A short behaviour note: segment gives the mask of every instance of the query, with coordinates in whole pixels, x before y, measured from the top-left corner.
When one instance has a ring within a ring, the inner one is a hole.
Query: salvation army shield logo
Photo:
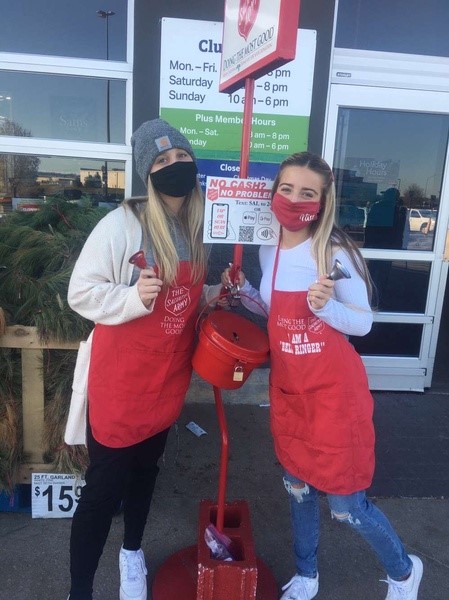
[[[189,306],[191,301],[189,289],[183,285],[178,287],[168,289],[167,295],[165,301],[165,307],[168,312],[175,316],[181,315]]]
[[[308,328],[309,332],[316,334],[321,333],[324,329],[324,322],[320,319],[316,317],[309,317],[308,320]]]
[[[219,190],[215,188],[209,188],[207,192],[207,197],[209,201],[214,201],[218,199],[219,195]]]
[[[238,34],[242,37],[247,41],[248,36],[255,22],[259,8],[260,4],[260,0],[240,0],[239,8],[238,21]]]

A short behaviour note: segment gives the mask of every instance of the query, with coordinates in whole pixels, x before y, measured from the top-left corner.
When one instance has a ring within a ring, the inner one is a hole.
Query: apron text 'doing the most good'
[[[190,263],[184,261],[180,263],[176,286],[163,287],[155,302],[152,314],[115,326],[96,325],[94,332],[88,384],[88,401],[89,419],[95,439],[104,445],[111,447],[125,447],[139,442],[169,427],[179,415],[190,382],[194,332],[198,306],[202,291],[202,282],[192,285]]]

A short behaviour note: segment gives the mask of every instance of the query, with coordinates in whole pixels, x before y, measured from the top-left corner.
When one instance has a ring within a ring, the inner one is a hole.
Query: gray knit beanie
[[[164,120],[158,118],[143,123],[133,134],[131,140],[137,172],[146,186],[150,170],[157,156],[164,151],[174,148],[179,148],[184,150],[190,154],[195,162],[196,159],[192,148],[186,137]]]

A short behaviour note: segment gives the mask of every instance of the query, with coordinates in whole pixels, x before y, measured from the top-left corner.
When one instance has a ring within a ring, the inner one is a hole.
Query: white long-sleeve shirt
[[[318,310],[309,307],[312,312],[330,326],[347,335],[362,336],[367,334],[371,329],[373,317],[368,298],[366,284],[357,271],[351,259],[347,253],[341,249],[336,251],[333,258],[339,260],[348,270],[351,275],[351,279],[341,279],[335,282],[333,296],[322,309]],[[278,266],[274,288],[280,291],[306,291],[318,278],[317,268],[315,260],[311,253],[311,237],[304,242],[290,249],[280,249]],[[268,314],[271,300],[273,270],[277,248],[276,246],[260,246],[259,257],[262,274],[260,292],[254,288],[247,279],[242,289],[242,303],[250,310],[258,314],[265,314],[264,309]],[[251,298],[255,300],[258,304],[251,302]]]

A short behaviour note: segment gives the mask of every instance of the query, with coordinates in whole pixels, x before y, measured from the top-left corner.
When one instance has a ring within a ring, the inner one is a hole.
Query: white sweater
[[[107,325],[115,325],[124,323],[151,313],[154,305],[148,310],[140,299],[136,285],[130,285],[134,268],[128,259],[142,247],[142,231],[140,223],[129,207],[122,206],[107,214],[96,226],[87,239],[73,270],[68,289],[68,302],[72,309],[84,317],[96,323]],[[222,284],[212,286],[203,286],[202,306],[219,295]]]
[[[334,255],[348,270],[351,275],[351,279],[341,279],[335,282],[334,295],[321,310],[316,310],[309,306],[312,312],[330,326],[347,335],[362,336],[367,334],[371,329],[373,318],[368,299],[366,285],[356,270],[354,265],[348,254],[342,250],[338,250]],[[276,275],[275,289],[281,291],[306,291],[318,278],[316,263],[311,253],[311,237],[304,242],[293,248],[280,250],[278,267]],[[259,253],[262,276],[259,293],[247,280],[241,291],[243,304],[250,310],[259,314],[264,314],[263,310],[244,295],[247,295],[262,304],[268,313],[271,299],[273,269],[276,254],[277,246],[261,246]]]
[[[141,249],[142,239],[142,231],[140,223],[128,207],[121,206],[111,212],[98,223],[87,239],[73,270],[68,291],[68,302],[72,309],[93,322],[105,325],[115,325],[124,323],[151,313],[155,303],[148,310],[140,299],[136,284],[130,285],[134,267],[128,260],[133,254]],[[65,441],[69,444],[85,444],[88,375],[90,362],[92,339],[92,332],[87,341],[80,343],[73,379],[71,403],[65,433]],[[221,284],[214,286],[204,286],[201,303],[205,305],[220,294]]]

